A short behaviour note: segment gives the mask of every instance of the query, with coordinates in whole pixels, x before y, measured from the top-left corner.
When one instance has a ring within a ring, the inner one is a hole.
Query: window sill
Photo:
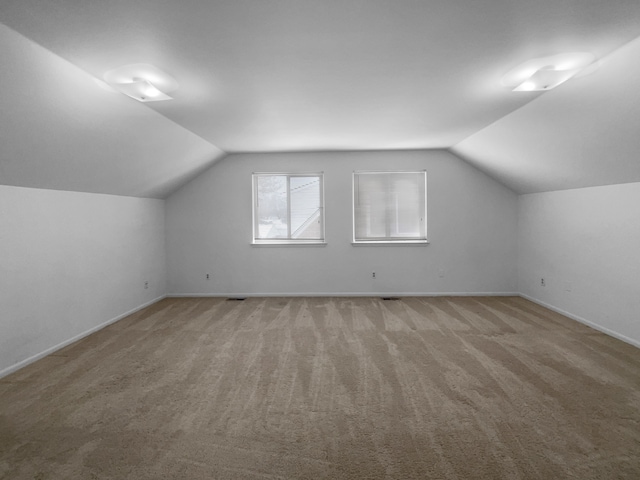
[[[296,241],[283,241],[273,242],[259,241],[257,242],[252,242],[250,245],[253,247],[323,247],[327,245],[327,242],[317,241],[310,241],[306,242]]]
[[[425,246],[429,244],[429,240],[412,240],[388,241],[353,241],[350,243],[354,246]]]

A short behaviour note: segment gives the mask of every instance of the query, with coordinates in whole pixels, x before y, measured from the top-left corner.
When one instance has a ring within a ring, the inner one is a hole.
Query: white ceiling
[[[450,148],[520,193],[616,182],[630,166],[616,167],[616,180],[597,169],[588,172],[589,181],[568,183],[554,176],[548,165],[564,161],[568,170],[582,167],[581,156],[571,150],[575,138],[545,126],[551,114],[563,129],[582,128],[585,99],[592,91],[578,86],[591,84],[601,99],[607,96],[607,82],[618,77],[606,72],[606,61],[595,75],[576,79],[549,93],[514,93],[500,86],[501,74],[530,58],[571,51],[589,51],[601,59],[640,36],[640,1],[634,0],[248,0],[82,0],[3,0],[0,4],[0,21],[6,25],[0,50],[3,60],[0,124],[6,132],[0,150],[0,183],[47,187],[47,181],[24,181],[39,174],[46,179],[55,167],[63,178],[78,167],[67,159],[91,151],[106,172],[91,186],[78,172],[78,187],[64,181],[49,187],[145,196],[163,196],[227,152]],[[90,93],[86,73],[100,79],[106,70],[130,63],[150,63],[172,74],[181,84],[172,101],[143,104],[96,90]],[[61,120],[59,110],[69,109],[59,99],[74,68],[74,77],[85,77],[79,120],[73,120],[74,110]],[[609,146],[627,142],[628,121],[637,117],[637,93],[617,91],[617,105],[630,105],[616,121],[627,126],[625,133],[601,141]],[[36,158],[50,144],[61,151],[52,164]],[[524,128],[535,125],[549,140],[527,141]],[[24,150],[14,136],[34,138],[43,150]],[[555,116],[568,108],[575,112],[563,122]],[[539,166],[518,172],[518,165],[532,162]],[[38,102],[20,94],[27,85]],[[160,165],[162,181],[154,176],[155,161]],[[23,69],[27,79],[8,72]],[[626,49],[626,57],[637,55],[637,49]],[[120,159],[113,166],[104,156]],[[589,108],[600,108],[600,102],[589,102]],[[589,135],[600,129],[588,124]]]

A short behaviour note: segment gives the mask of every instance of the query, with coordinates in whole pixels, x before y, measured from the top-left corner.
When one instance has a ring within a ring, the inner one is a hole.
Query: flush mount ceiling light
[[[139,63],[127,65],[108,71],[104,75],[104,80],[112,87],[122,93],[139,101],[144,102],[167,100],[173,99],[168,94],[178,88],[177,81],[172,77],[153,65]]]
[[[544,91],[549,90],[563,83],[576,75],[590,65],[594,63],[596,57],[590,53],[584,52],[572,52],[533,59],[520,65],[506,73],[502,78],[502,85],[512,88],[515,91]]]

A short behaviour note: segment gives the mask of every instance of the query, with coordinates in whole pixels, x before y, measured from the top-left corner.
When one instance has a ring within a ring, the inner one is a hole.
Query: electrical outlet
[[[210,275],[208,272],[206,275],[206,279],[209,280],[210,279]]]
[[[543,278],[541,278],[540,283],[540,284],[543,288],[545,285],[545,279]]]
[[[372,272],[372,278],[376,279],[374,278],[376,278],[376,273],[374,272]]]
[[[144,288],[147,289],[149,288],[149,283],[150,282],[146,281],[144,283]]]

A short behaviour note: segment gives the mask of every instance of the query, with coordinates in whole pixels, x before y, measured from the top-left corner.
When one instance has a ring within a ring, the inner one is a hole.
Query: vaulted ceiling
[[[0,184],[163,198],[229,152],[308,151],[447,148],[520,193],[640,181],[640,134],[640,6],[638,0],[400,0],[181,0],[2,0],[0,10]],[[516,65],[535,57],[573,51],[588,51],[599,59],[599,69],[546,93],[513,92],[499,84],[502,75]],[[102,88],[99,81],[107,70],[130,63],[150,63],[172,74],[180,84],[171,101],[144,104]]]

